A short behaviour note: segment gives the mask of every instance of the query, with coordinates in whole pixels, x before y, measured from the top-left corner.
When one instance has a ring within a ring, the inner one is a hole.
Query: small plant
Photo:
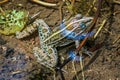
[[[6,35],[10,35],[16,33],[17,31],[21,31],[24,27],[27,21],[28,17],[28,15],[26,11],[22,11],[10,10],[12,11],[7,11],[0,13],[0,33]]]

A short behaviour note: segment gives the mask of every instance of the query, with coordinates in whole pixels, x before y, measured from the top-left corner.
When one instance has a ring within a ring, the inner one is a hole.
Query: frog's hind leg
[[[56,65],[57,61],[57,52],[56,48],[50,45],[46,45],[48,44],[44,43],[44,41],[51,33],[51,31],[48,25],[41,19],[37,20],[38,22],[37,21],[38,25],[38,33],[39,31],[40,44],[41,50],[38,50],[38,48],[33,50],[35,55],[39,56],[37,57],[41,64],[46,65],[44,66],[54,67]],[[37,50],[39,51],[36,51]]]
[[[33,50],[34,54],[37,59],[37,63],[38,62],[42,65],[50,69],[50,70],[54,70],[52,69],[56,64],[56,63],[54,59],[55,58],[50,57],[52,58],[50,59],[49,60],[50,56],[49,58],[48,55],[45,54],[42,49],[38,48],[39,47],[34,47]]]

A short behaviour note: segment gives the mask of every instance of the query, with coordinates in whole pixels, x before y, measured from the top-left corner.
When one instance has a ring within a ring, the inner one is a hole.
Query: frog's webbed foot
[[[56,63],[57,63],[56,59],[54,55],[52,55],[54,53],[51,53],[51,55],[45,54],[47,53],[43,52],[43,50],[37,47],[34,47],[33,50],[33,52],[35,56],[36,57],[38,62],[43,65],[49,68],[51,68],[55,67]]]

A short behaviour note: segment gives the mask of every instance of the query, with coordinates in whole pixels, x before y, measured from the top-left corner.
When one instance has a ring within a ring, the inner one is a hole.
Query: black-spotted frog
[[[36,56],[39,63],[49,68],[52,68],[56,66],[58,58],[58,54],[56,48],[56,47],[61,46],[67,45],[68,44],[74,41],[75,40],[69,39],[68,39],[65,37],[71,33],[71,32],[75,32],[78,33],[74,36],[79,35],[81,35],[84,31],[90,24],[93,18],[91,17],[81,17],[83,16],[79,14],[77,15],[69,20],[69,21],[64,22],[64,23],[66,26],[65,28],[60,29],[62,28],[57,28],[57,32],[56,30],[51,31],[50,27],[41,19],[36,20],[37,22],[38,29],[40,41],[40,47],[42,48],[36,47],[34,47],[33,50],[35,56]],[[68,34],[67,32],[66,35],[63,35],[62,32],[63,31],[65,30],[68,30]],[[84,24],[82,27],[81,24],[82,24],[84,23]]]

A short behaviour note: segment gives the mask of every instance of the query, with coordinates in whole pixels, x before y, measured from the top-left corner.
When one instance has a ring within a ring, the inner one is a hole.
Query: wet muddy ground
[[[1,34],[0,35],[0,80],[30,80],[28,79],[35,80],[53,80],[53,74],[49,74],[49,70],[47,73],[47,69],[42,66],[36,62],[36,59],[33,54],[32,50],[34,46],[39,46],[39,40],[38,33],[36,30],[36,32],[28,37],[21,40],[16,39],[15,36],[5,36]],[[107,23],[102,30],[95,40],[94,41],[93,39],[94,43],[104,42],[104,44],[101,49],[98,50],[94,52],[92,57],[90,58],[88,57],[83,61],[84,65],[84,70],[85,80],[120,80],[120,12],[119,14],[120,9],[120,5],[115,4],[113,13],[114,12],[118,11],[118,13],[110,17],[107,21]],[[2,10],[14,10],[12,9],[21,10],[25,10],[29,11],[29,15],[31,16],[39,11],[41,11],[40,15],[37,18],[43,19],[49,25],[51,29],[56,28],[54,27],[59,26],[60,22],[60,12],[58,8],[51,8],[40,5],[32,2],[28,0],[12,0],[0,6],[4,9]],[[78,79],[78,80],[82,80],[83,79],[82,74],[81,67],[79,62],[75,62],[75,65],[77,73],[76,74],[73,68],[72,62],[70,62],[63,68],[68,72],[63,72],[64,76],[65,76],[65,80],[77,80],[76,77],[77,75]],[[65,47],[60,49],[59,54],[65,57],[66,53],[70,49],[66,49],[68,46]],[[70,14],[67,10],[65,5],[63,8],[64,12],[63,16],[70,16]],[[104,19],[103,15],[102,17],[101,15],[96,26],[97,30],[99,26],[99,25]],[[60,77],[59,72],[58,75],[56,78],[56,80],[61,80]],[[108,12],[106,11],[106,12],[101,13],[101,14],[105,14]],[[115,41],[119,36],[119,38],[115,43]],[[16,68],[15,65],[18,65]],[[45,1],[49,1],[51,0],[47,0]],[[5,54],[8,53],[10,54]]]

